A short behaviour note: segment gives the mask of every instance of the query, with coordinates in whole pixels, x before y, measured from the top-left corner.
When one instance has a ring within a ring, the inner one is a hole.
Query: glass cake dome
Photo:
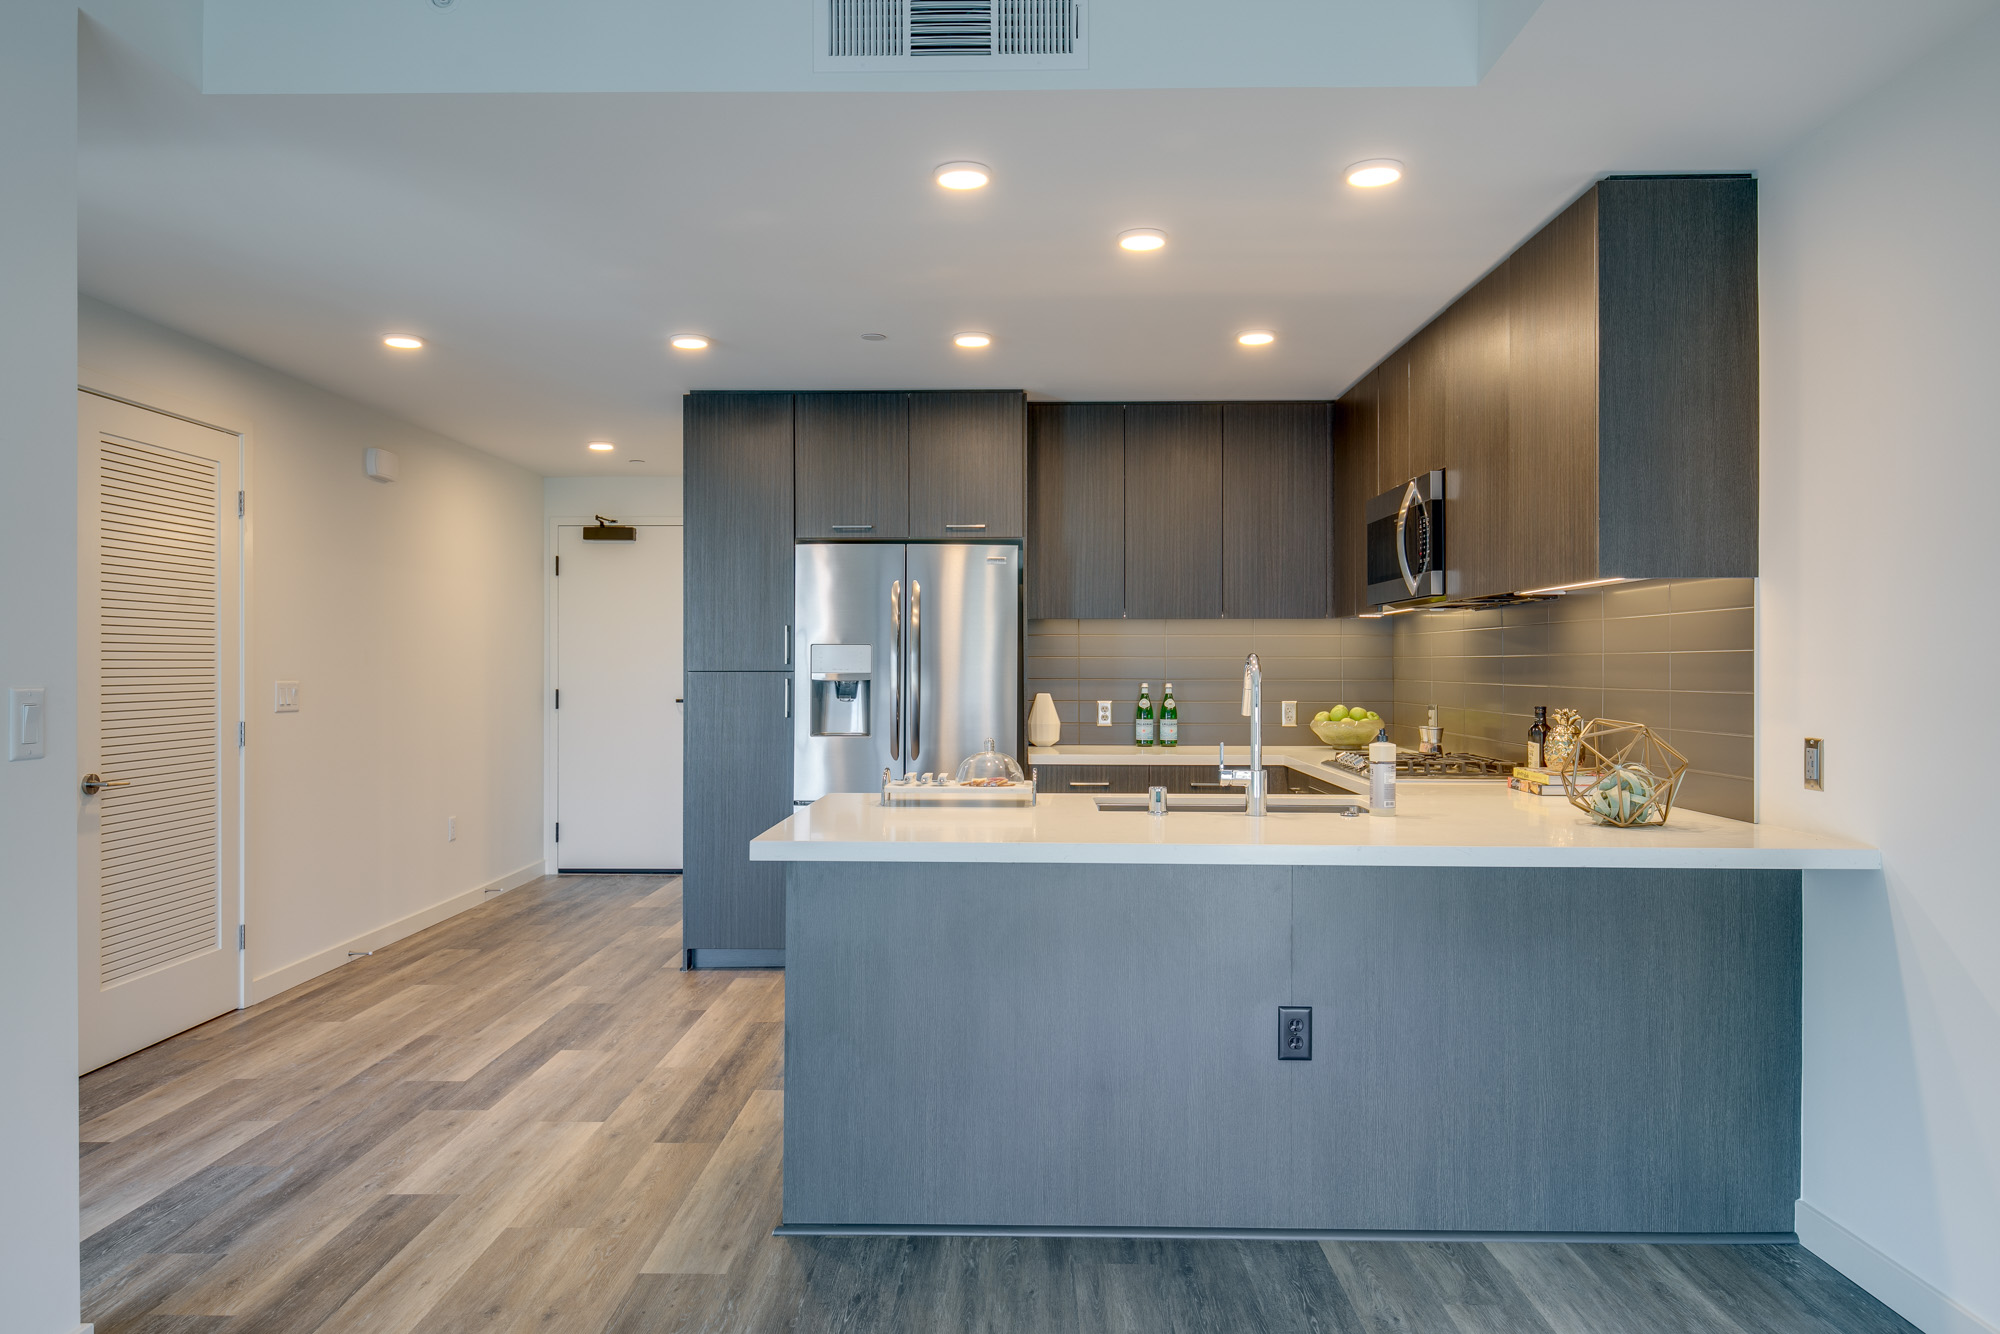
[[[988,737],[984,751],[967,758],[958,768],[956,781],[959,785],[996,787],[1012,785],[1026,781],[1022,769],[1011,756],[996,749],[994,738]]]

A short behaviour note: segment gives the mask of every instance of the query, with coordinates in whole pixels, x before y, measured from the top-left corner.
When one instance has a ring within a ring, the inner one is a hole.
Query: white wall
[[[551,477],[543,479],[544,513],[548,518],[589,517],[600,513],[611,518],[677,518],[682,516],[682,478],[678,476],[622,476],[594,476]]]
[[[78,1306],[76,1134],[76,772],[74,743],[76,434],[73,379],[76,194],[75,8],[62,0],[9,0],[0,6],[0,534],[0,684],[47,687],[52,722],[46,759],[0,764],[0,1076],[0,1322],[22,1334],[65,1334],[76,1327]]]
[[[542,479],[520,468],[88,298],[81,301],[80,382],[249,434],[248,916],[253,1001],[346,961],[346,950],[370,948],[479,901],[483,887],[515,884],[541,870]],[[400,454],[401,480],[383,485],[364,476],[363,453],[372,445]],[[299,680],[302,710],[293,716],[271,712],[272,682]],[[446,842],[446,817],[457,817],[458,840]]]
[[[2000,643],[1993,588],[2000,575],[2000,413],[2000,14],[1993,15],[1812,135],[1761,176],[1765,428],[1760,662],[1762,817],[1771,822],[1845,832],[1883,847],[1885,873],[1806,875],[1804,1157],[1799,1233],[1807,1244],[1929,1331],[2000,1327],[2000,842],[1988,769]],[[1826,792],[1802,789],[1800,747],[1807,734],[1828,739]]]

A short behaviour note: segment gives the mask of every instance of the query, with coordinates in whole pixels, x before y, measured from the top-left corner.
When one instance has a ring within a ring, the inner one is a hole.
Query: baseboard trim
[[[490,900],[493,896],[543,877],[545,864],[539,859],[488,883],[466,891],[250,980],[248,1004],[257,1004],[351,961],[349,952],[372,951]]]
[[[804,1224],[784,1223],[774,1229],[773,1236],[909,1236],[1169,1239],[1296,1241],[1470,1242],[1541,1242],[1571,1244],[1670,1244],[1759,1245],[1792,1243],[1798,1239],[1791,1233],[1676,1233],[1417,1231],[1334,1229],[1275,1229],[1183,1227],[1112,1227]]]
[[[1795,1227],[1801,1245],[1927,1334],[2000,1334],[2000,1326],[1983,1319],[1882,1251],[1802,1199],[1795,1205]]]
[[[685,951],[685,967],[692,970],[751,969],[773,968],[781,970],[784,966],[784,951],[780,949],[750,949],[690,948]]]

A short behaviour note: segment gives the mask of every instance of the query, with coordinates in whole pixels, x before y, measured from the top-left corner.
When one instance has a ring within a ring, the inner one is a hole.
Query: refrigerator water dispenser
[[[813,644],[808,647],[808,667],[811,683],[810,734],[814,736],[857,737],[870,735],[870,690],[872,679],[873,646],[869,644]]]

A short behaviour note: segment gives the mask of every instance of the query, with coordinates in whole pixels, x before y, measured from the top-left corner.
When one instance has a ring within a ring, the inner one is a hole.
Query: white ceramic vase
[[[1059,744],[1061,729],[1060,719],[1051,696],[1046,693],[1038,693],[1035,698],[1028,717],[1028,736],[1030,745],[1036,747],[1050,747]]]

